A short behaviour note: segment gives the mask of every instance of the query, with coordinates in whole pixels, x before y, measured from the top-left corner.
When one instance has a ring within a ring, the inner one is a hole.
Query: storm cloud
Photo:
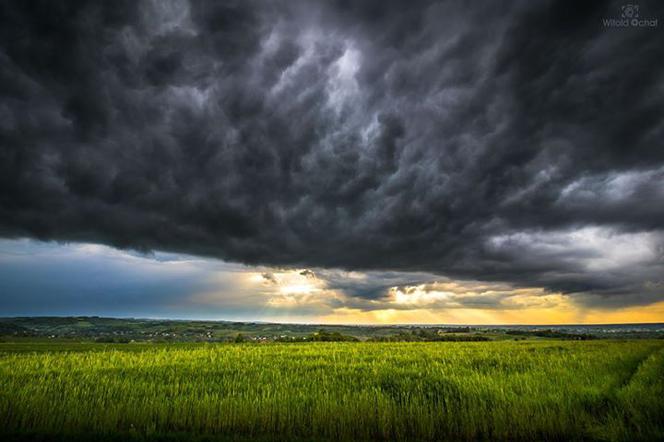
[[[360,284],[327,276],[330,285],[365,300],[381,299],[389,287],[428,283],[417,275],[497,283],[567,294],[587,305],[645,305],[664,299],[664,54],[663,26],[614,28],[604,26],[603,18],[620,18],[622,2],[525,2],[343,1],[130,1],[104,2],[9,1],[0,3],[0,237],[99,243],[139,251],[156,250],[217,258],[244,264],[316,270],[313,278],[329,269],[382,272],[383,282]],[[664,19],[663,3],[640,3],[640,16]]]

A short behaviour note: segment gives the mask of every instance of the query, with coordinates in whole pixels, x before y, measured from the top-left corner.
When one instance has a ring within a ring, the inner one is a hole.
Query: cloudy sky
[[[555,323],[664,321],[664,22],[664,3],[589,2],[343,1],[292,0],[254,1],[120,0],[116,1],[8,1],[0,3],[0,315],[94,315],[354,323]]]

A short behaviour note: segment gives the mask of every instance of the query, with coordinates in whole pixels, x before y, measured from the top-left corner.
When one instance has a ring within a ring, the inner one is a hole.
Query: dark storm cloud
[[[664,41],[661,28],[605,28],[601,19],[620,17],[620,3],[570,2],[411,2],[361,1],[312,2],[206,1],[85,2],[15,1],[0,4],[0,236],[104,243],[123,248],[172,251],[265,265],[417,272],[582,293],[584,302],[627,305],[662,299],[664,200],[664,89]],[[664,19],[661,3],[641,3],[641,16]],[[606,254],[613,238],[618,238],[625,249]],[[378,283],[357,296],[377,298]]]

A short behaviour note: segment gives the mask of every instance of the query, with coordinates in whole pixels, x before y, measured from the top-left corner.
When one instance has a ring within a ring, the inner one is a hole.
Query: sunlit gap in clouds
[[[664,313],[664,304],[660,302],[643,306],[595,307],[587,302],[587,294],[569,295],[548,291],[539,287],[517,287],[508,283],[455,280],[423,272],[346,271],[335,269],[258,267],[172,253],[156,252],[147,254],[92,244],[50,243],[21,239],[0,241],[0,287],[3,293],[0,303],[4,315],[93,315],[322,323],[452,323],[457,324],[550,323],[655,322]],[[636,248],[617,247],[609,248],[608,258],[633,260],[647,253]],[[602,232],[590,230],[578,233],[589,244],[604,247]],[[496,247],[505,241],[522,241],[524,236],[497,240]],[[534,244],[547,238],[532,237],[528,242]],[[610,266],[606,261],[587,264]],[[625,256],[612,256],[625,250]],[[544,248],[542,253],[554,253]]]

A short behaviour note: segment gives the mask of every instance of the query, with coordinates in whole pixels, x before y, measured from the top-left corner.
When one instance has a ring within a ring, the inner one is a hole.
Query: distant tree
[[[343,342],[345,341],[354,342],[359,340],[356,337],[342,334],[338,332],[331,332],[321,329],[319,331],[314,333],[309,337],[311,341],[328,342]]]

